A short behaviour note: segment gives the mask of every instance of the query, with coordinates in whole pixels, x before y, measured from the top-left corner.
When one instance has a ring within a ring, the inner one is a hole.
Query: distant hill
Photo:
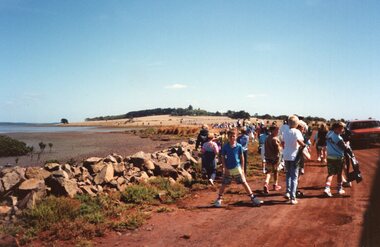
[[[239,111],[233,111],[229,110],[224,113],[218,111],[214,112],[210,112],[199,108],[195,109],[190,105],[186,108],[159,108],[142,110],[136,111],[132,111],[125,114],[120,115],[106,116],[102,116],[90,118],[86,118],[85,121],[96,121],[107,120],[130,119],[140,117],[152,116],[159,115],[186,116],[226,116],[235,119],[248,119],[252,117],[263,119],[279,119],[283,120],[287,118],[287,115],[281,115],[277,116],[266,114],[263,115],[255,114],[253,116],[243,110]],[[304,118],[307,121],[326,121],[326,119],[318,117],[313,117],[309,116]]]

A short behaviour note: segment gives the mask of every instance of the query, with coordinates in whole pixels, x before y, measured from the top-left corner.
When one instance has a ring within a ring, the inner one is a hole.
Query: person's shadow
[[[364,218],[364,226],[361,237],[361,242],[360,246],[379,246],[380,242],[380,160],[379,160],[375,177],[372,188],[368,207],[365,213]],[[380,151],[378,156],[380,158]]]

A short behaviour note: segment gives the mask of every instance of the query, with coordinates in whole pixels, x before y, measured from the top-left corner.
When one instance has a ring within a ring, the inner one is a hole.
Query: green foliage
[[[164,192],[164,196],[160,196],[160,200],[165,203],[172,203],[186,195],[188,191],[184,185],[179,183],[171,184],[169,180],[162,177],[158,177],[150,181],[150,184],[158,189],[159,191]]]
[[[31,147],[27,147],[25,143],[14,139],[4,135],[0,135],[0,157],[18,156],[25,155],[30,152],[31,152]]]
[[[63,124],[68,124],[69,122],[66,118],[62,118],[60,122]]]
[[[112,229],[118,231],[133,230],[138,228],[143,225],[143,224],[148,217],[149,219],[149,215],[139,210],[136,211],[127,215],[125,220],[118,222],[113,222],[111,225]]]
[[[29,225],[36,228],[40,230],[46,230],[50,228],[54,223],[64,220],[73,220],[80,215],[80,206],[81,208],[80,201],[65,197],[56,197],[50,196],[41,201],[36,207],[30,210],[25,212],[24,218]]]
[[[143,184],[138,184],[136,185],[132,185],[127,187],[125,191],[122,193],[121,200],[127,203],[140,204],[148,203],[152,203],[155,202],[158,195],[158,190],[154,187]]]

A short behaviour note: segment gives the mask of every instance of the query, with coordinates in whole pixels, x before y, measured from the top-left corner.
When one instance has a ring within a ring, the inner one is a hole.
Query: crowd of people
[[[326,165],[327,171],[324,193],[327,197],[332,197],[331,186],[334,175],[337,179],[338,195],[346,194],[343,188],[352,184],[346,180],[343,173],[344,169],[345,152],[349,149],[349,145],[342,137],[345,125],[341,122],[333,123],[329,128],[325,123],[321,123],[312,139],[312,129],[300,116],[290,115],[280,126],[276,121],[264,123],[252,124],[247,120],[239,120],[235,123],[223,125],[228,127],[220,130],[218,134],[210,133],[208,125],[203,125],[196,141],[196,149],[201,148],[202,172],[212,186],[215,186],[215,181],[217,174],[217,166],[220,162],[222,169],[221,186],[214,204],[217,208],[221,206],[225,189],[233,181],[242,185],[254,206],[259,206],[264,202],[255,195],[247,182],[248,148],[250,142],[258,142],[258,152],[265,177],[262,193],[267,194],[271,191],[281,191],[282,187],[279,183],[279,172],[283,170],[286,174],[285,179],[285,190],[284,197],[293,205],[299,204],[298,198],[304,194],[297,190],[300,176],[304,174],[304,162],[311,159],[312,146],[315,146],[317,154],[317,161]],[[273,185],[269,185],[273,174]]]

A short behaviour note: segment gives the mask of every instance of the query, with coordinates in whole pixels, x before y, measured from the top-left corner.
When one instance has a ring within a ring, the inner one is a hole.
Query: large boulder
[[[45,180],[47,187],[48,185],[51,189],[51,194],[55,195],[56,196],[68,196],[72,198],[80,191],[75,180],[71,180],[63,177],[57,177],[51,176]]]
[[[132,164],[133,162],[133,166],[137,167],[141,169],[142,169],[147,159],[148,160],[149,160],[151,156],[149,153],[145,153],[142,151],[140,151],[131,156],[130,157],[129,159]]]
[[[50,172],[42,168],[38,167],[27,167],[26,170],[25,175],[26,179],[33,179],[31,178],[39,179],[43,179],[43,180],[50,176],[51,174]]]
[[[126,169],[124,164],[123,162],[121,163],[114,163],[112,164],[114,169],[114,173],[117,175],[122,175]]]
[[[20,190],[38,190],[44,188],[45,188],[45,184],[44,180],[43,180],[32,178],[33,179],[29,179],[22,182],[18,188]]]
[[[0,193],[3,192],[7,191],[11,189],[24,180],[24,179],[17,171],[13,170],[12,171],[5,173],[3,177],[1,178],[0,183],[2,183],[3,191],[0,191]]]
[[[95,176],[94,181],[95,184],[101,184],[110,182],[113,179],[114,175],[114,169],[112,164],[106,164],[101,171]]]
[[[87,169],[91,175],[94,175],[98,173],[105,167],[106,163],[105,163],[102,161],[100,161],[100,162],[92,164],[86,164],[88,165],[83,164],[84,167],[87,168]]]
[[[178,175],[177,171],[170,165],[166,163],[162,162],[158,162],[156,163],[155,164],[155,169],[154,173],[156,176],[171,177],[174,179],[177,179]]]
[[[111,163],[118,163],[117,159],[113,156],[112,155],[108,155],[105,159],[104,157],[104,162]]]
[[[86,186],[82,186],[79,188],[83,191],[82,192],[91,196],[94,197],[96,196],[97,189],[94,186],[90,185],[84,185]]]

